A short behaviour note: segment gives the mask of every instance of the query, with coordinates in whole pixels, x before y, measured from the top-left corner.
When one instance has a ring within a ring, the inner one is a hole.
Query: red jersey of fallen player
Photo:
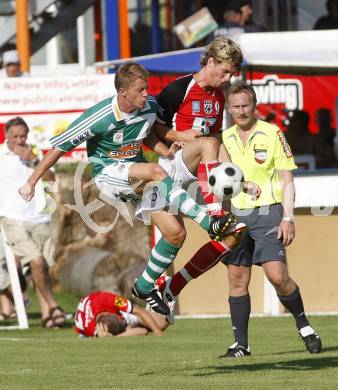
[[[223,114],[225,100],[223,91],[219,88],[211,89],[207,91],[203,88],[194,80],[193,75],[188,75],[172,82],[158,95],[157,100],[159,107],[158,122],[166,124],[169,127],[179,131],[194,129],[200,131],[204,136],[212,132],[219,132],[222,126]]]
[[[77,333],[89,336],[95,336],[96,319],[96,315],[103,312],[106,312],[119,315],[123,319],[121,312],[131,313],[133,307],[131,301],[121,296],[108,292],[98,291],[100,292],[94,292],[83,298],[78,305],[75,317],[75,329]]]

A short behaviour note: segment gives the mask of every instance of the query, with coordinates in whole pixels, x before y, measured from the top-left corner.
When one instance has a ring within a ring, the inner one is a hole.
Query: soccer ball
[[[242,170],[236,165],[230,162],[224,162],[219,165],[211,170],[209,174],[209,179],[208,179],[210,191],[214,193],[218,197],[216,198],[227,200],[232,198],[239,194],[242,191],[243,187],[244,178]]]

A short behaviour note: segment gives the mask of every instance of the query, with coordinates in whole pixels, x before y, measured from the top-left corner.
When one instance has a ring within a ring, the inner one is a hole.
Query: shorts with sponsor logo
[[[23,267],[28,265],[31,261],[40,256],[44,257],[49,266],[53,266],[55,259],[55,249],[51,234],[50,223],[44,223],[34,224],[6,218],[4,218],[2,222],[4,231],[6,236],[6,241],[12,250],[14,255],[18,257]]]
[[[243,266],[260,265],[265,262],[270,261],[286,261],[285,249],[282,240],[277,239],[278,228],[282,218],[283,212],[282,204],[274,204],[267,206],[263,206],[251,209],[238,209],[232,208],[233,213],[238,216],[239,222],[243,222],[247,225],[247,229],[243,234],[240,245],[231,252],[228,256],[224,257],[221,261],[226,264],[243,265]]]
[[[174,155],[174,159],[170,160],[166,158],[162,157],[159,158],[159,164],[168,174],[174,181],[182,183],[190,182],[197,179],[189,170],[186,164],[183,159],[183,149],[179,149]]]

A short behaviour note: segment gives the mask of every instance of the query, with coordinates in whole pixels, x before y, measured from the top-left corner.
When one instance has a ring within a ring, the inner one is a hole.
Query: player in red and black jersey
[[[224,105],[224,94],[222,88],[204,87],[197,82],[198,78],[198,75],[190,75],[177,79],[161,92],[157,99],[158,103],[162,109],[157,120],[177,132],[184,132],[184,134],[176,134],[171,132],[165,135],[165,139],[170,140],[174,139],[184,141],[191,140],[186,136],[192,136],[193,139],[199,136],[219,133],[222,125]],[[229,70],[229,74],[225,80],[228,80],[231,76],[230,74],[233,70],[231,66],[225,70]]]
[[[176,153],[175,158],[170,161],[164,158],[160,158],[160,164],[169,174],[173,179],[181,182],[199,179],[205,202],[211,215],[217,215],[221,213],[221,205],[209,192],[207,181],[208,172],[218,163],[218,157],[220,141],[220,133],[222,126],[224,106],[224,88],[234,74],[238,73],[243,58],[240,48],[230,39],[222,37],[214,40],[207,48],[201,59],[201,70],[195,74],[186,76],[178,79],[169,84],[158,96],[159,112],[156,125],[156,130],[160,138],[169,144],[175,142],[184,142],[184,147]]]
[[[218,158],[225,100],[224,95],[224,89],[232,76],[238,73],[243,59],[240,48],[230,38],[218,37],[207,46],[204,54],[201,59],[201,70],[195,74],[186,76],[178,79],[169,84],[159,95],[157,99],[160,109],[155,127],[159,137],[168,144],[176,142],[183,146],[175,155],[173,161],[161,157],[159,163],[175,181],[188,182],[194,180],[198,180],[205,203],[211,215],[223,215],[222,205],[209,190],[208,181],[208,174],[211,169],[219,164]],[[229,253],[238,243],[239,236],[245,225],[234,225],[232,234],[227,236],[222,242],[210,242],[201,247],[191,260],[170,280],[161,285],[162,296],[171,310],[168,321],[173,322],[173,309],[175,298],[190,280],[196,278],[216,264],[220,257]],[[172,233],[184,239],[185,233],[183,221],[172,215]],[[248,190],[249,183],[245,183],[244,190]],[[259,196],[258,188],[255,196]]]

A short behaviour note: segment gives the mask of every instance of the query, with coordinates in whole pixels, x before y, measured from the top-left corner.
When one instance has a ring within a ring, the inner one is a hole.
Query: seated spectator
[[[308,128],[310,120],[310,116],[306,111],[300,110],[294,110],[290,115],[290,119],[287,131],[285,134],[288,143],[294,155],[304,155],[308,154],[315,155],[316,147],[316,137],[310,133]]]
[[[14,254],[19,260],[20,267],[27,268],[31,274],[41,308],[42,326],[50,328],[65,326],[66,320],[64,312],[59,306],[53,295],[51,287],[51,280],[47,268],[54,262],[54,246],[52,241],[50,223],[51,217],[49,213],[44,210],[48,208],[44,190],[40,182],[40,188],[36,194],[33,202],[25,203],[18,193],[18,189],[30,176],[41,155],[37,148],[27,144],[27,138],[29,129],[25,121],[19,116],[8,121],[5,126],[6,140],[0,151],[0,187],[2,191],[2,201],[0,205],[0,215],[3,216],[2,225],[8,242]],[[48,171],[42,180],[54,180],[54,172]]]
[[[326,108],[322,108],[316,111],[316,123],[318,126],[318,133],[316,145],[316,156],[315,154],[317,168],[333,168],[338,166],[338,162],[334,150],[334,139],[336,134],[336,130],[331,127],[332,118],[331,111]]]
[[[321,16],[316,22],[313,28],[314,30],[333,29],[338,29],[338,0],[327,0],[326,5],[327,11],[328,9],[328,14],[324,16]]]
[[[17,50],[11,50],[4,52],[2,58],[3,66],[4,68],[0,70],[0,78],[15,77],[21,77],[26,75],[28,75],[20,71],[20,63],[19,56]]]
[[[82,299],[78,305],[75,317],[75,330],[80,336],[93,337],[122,336],[144,336],[151,332],[158,336],[162,335],[168,324],[164,317],[156,313],[144,309],[134,304],[126,298],[109,292],[99,291],[91,293]]]

